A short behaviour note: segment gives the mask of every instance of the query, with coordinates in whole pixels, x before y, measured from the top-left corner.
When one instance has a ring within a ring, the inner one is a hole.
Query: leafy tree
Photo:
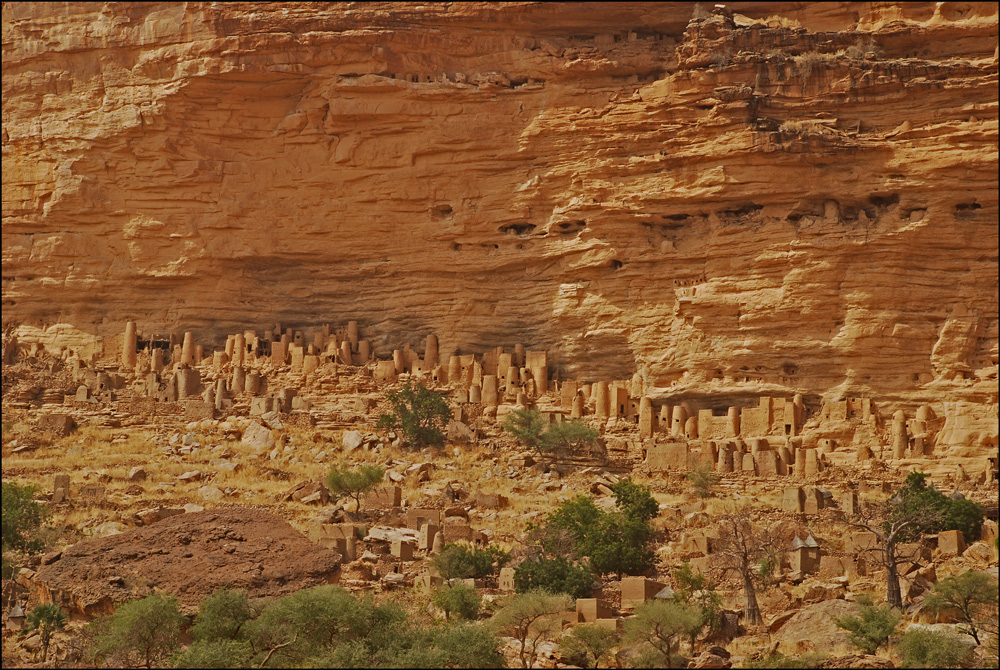
[[[952,633],[916,626],[912,626],[907,629],[896,649],[902,658],[901,668],[956,668],[969,667],[973,657],[973,651],[971,645],[961,637]]]
[[[377,426],[382,429],[399,429],[410,444],[418,448],[428,446],[439,446],[443,444],[445,436],[443,430],[452,415],[444,396],[432,391],[421,383],[407,380],[399,391],[388,392],[387,397],[392,407],[392,412],[381,415]]]
[[[15,550],[30,552],[41,551],[42,541],[34,535],[49,515],[48,509],[34,501],[33,497],[37,492],[37,487],[30,484],[23,485],[16,482],[3,482],[0,498],[2,498],[2,551]]]
[[[522,668],[532,668],[539,643],[553,637],[561,631],[561,624],[554,616],[570,608],[573,602],[567,595],[555,595],[541,590],[537,590],[512,596],[508,601],[493,617],[491,621],[496,630],[504,635],[514,638],[519,644],[519,658]]]
[[[979,634],[982,621],[995,611],[998,603],[997,580],[986,573],[969,570],[960,574],[945,578],[937,582],[932,593],[927,596],[925,604],[937,611],[946,608],[953,608],[959,612],[965,627],[963,631],[974,639],[977,645],[981,643]]]
[[[474,620],[478,615],[481,605],[481,600],[478,590],[474,587],[463,584],[456,584],[443,587],[435,591],[432,597],[433,604],[445,612],[446,621],[450,621],[450,616],[453,612],[460,620]]]
[[[599,433],[585,424],[582,420],[578,419],[548,424],[538,410],[513,410],[507,415],[501,425],[504,429],[525,446],[541,453],[574,449],[584,446],[591,446],[596,443]]]
[[[562,555],[554,557],[541,557],[525,560],[515,568],[514,577],[515,590],[521,594],[543,588],[559,593],[567,594],[575,598],[587,597],[593,589],[594,578],[587,566],[575,564]]]
[[[701,613],[702,627],[716,628],[719,624],[722,599],[713,581],[702,573],[693,569],[690,563],[685,562],[673,572],[675,584],[675,600],[682,603],[698,607]],[[696,638],[701,629],[692,632],[690,643],[693,650]]]
[[[713,487],[718,484],[720,477],[713,469],[711,463],[704,461],[699,461],[692,466],[687,472],[685,476],[691,482],[697,496],[701,498],[706,498],[711,496]]]
[[[696,607],[669,600],[652,600],[644,603],[636,608],[635,616],[625,622],[625,641],[635,646],[634,650],[644,666],[651,663],[656,663],[651,667],[675,668],[680,642],[702,627],[701,611]]]
[[[160,595],[151,595],[139,600],[134,600],[119,606],[112,615],[97,620],[90,625],[96,626],[91,654],[98,663],[118,667],[134,668],[139,667],[151,668],[167,659],[178,648],[180,633],[186,618],[180,613],[176,598]]]
[[[174,668],[240,668],[249,667],[252,650],[250,643],[244,640],[237,640],[220,638],[209,640],[204,639],[195,641],[183,651],[176,654],[170,659]]]
[[[28,614],[26,619],[28,630],[38,630],[41,639],[42,649],[42,658],[43,664],[47,659],[47,653],[53,632],[64,627],[67,620],[67,615],[60,607],[52,603],[47,603],[36,606]]]
[[[768,584],[771,571],[776,564],[775,557],[779,548],[775,537],[757,528],[749,507],[745,506],[722,515],[720,532],[717,544],[717,554],[721,562],[722,574],[735,573],[742,578],[744,595],[744,617],[749,625],[761,625],[762,618],[756,595],[756,590]]]
[[[195,640],[235,640],[240,638],[240,634],[245,624],[256,615],[250,604],[246,591],[223,589],[212,594],[203,600],[190,631]]]
[[[601,660],[620,643],[620,636],[617,630],[607,628],[593,623],[576,625],[571,630],[569,634],[563,637],[560,643],[561,654],[573,664],[586,668],[595,668],[600,667]]]
[[[894,634],[901,620],[901,613],[889,604],[881,605],[876,605],[870,597],[861,596],[856,601],[859,606],[857,614],[834,618],[834,624],[850,633],[848,638],[851,643],[867,654],[875,654],[878,648],[886,644],[890,636]]]
[[[354,470],[337,468],[332,468],[327,477],[327,487],[336,498],[349,497],[353,498],[357,504],[357,510],[360,511],[362,496],[383,480],[385,472],[384,467],[363,465]]]
[[[450,543],[443,546],[441,551],[431,558],[431,563],[445,579],[466,578],[474,578],[478,579],[496,576],[509,559],[509,553],[493,545],[482,548],[472,547],[462,544]]]
[[[935,533],[948,530],[961,530],[967,543],[973,542],[980,537],[984,514],[981,506],[972,501],[961,499],[953,500],[927,483],[928,473],[912,472],[908,476],[904,484],[893,498],[897,516],[912,516],[921,518],[921,522],[911,526],[904,535],[904,541],[913,541],[919,538],[921,533]]]

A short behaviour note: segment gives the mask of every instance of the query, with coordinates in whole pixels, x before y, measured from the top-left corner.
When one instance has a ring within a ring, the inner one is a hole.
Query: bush
[[[506,416],[501,425],[510,434],[525,446],[541,453],[559,450],[570,450],[585,446],[594,446],[599,435],[598,431],[588,427],[583,421],[578,419],[556,423],[547,424],[538,410],[514,410]]]
[[[834,617],[834,623],[839,627],[850,632],[849,641],[865,653],[870,655],[875,654],[878,648],[886,644],[890,636],[894,634],[901,620],[901,615],[899,611],[886,604],[876,605],[869,597],[858,597],[857,602],[859,606],[857,615],[848,615],[838,618]]]
[[[252,654],[252,649],[249,642],[229,639],[217,639],[213,640],[197,640],[186,649],[172,657],[172,665],[176,668],[240,668],[249,667]]]
[[[478,579],[496,576],[509,559],[509,553],[493,545],[480,549],[466,545],[453,543],[444,545],[441,551],[431,558],[431,563],[445,579],[462,579],[473,578]]]
[[[569,633],[563,637],[560,643],[560,652],[563,658],[573,664],[585,668],[599,668],[602,660],[620,641],[619,632],[593,623],[575,625]]]
[[[712,489],[719,481],[720,477],[713,469],[711,464],[707,462],[701,461],[695,464],[686,474],[687,479],[691,482],[697,496],[702,498],[706,498],[712,495]]]
[[[559,593],[567,594],[575,598],[588,597],[593,589],[594,577],[587,567],[574,564],[562,555],[551,558],[526,559],[516,567],[514,575],[515,590],[519,593],[524,593],[542,588]]]
[[[60,607],[52,603],[37,605],[27,614],[26,621],[28,630],[38,630],[42,647],[42,662],[46,661],[52,633],[56,630],[63,628],[67,620],[67,615]]]
[[[963,632],[972,637],[978,646],[981,642],[979,634],[983,621],[987,621],[991,614],[995,616],[996,608],[998,601],[997,580],[985,573],[970,570],[938,581],[934,586],[934,590],[925,600],[926,605],[936,611],[946,608],[953,608],[959,612],[964,625]]]
[[[674,667],[677,661],[679,646],[681,641],[697,634],[703,625],[700,610],[696,607],[669,600],[648,601],[637,607],[633,618],[625,622],[625,641],[633,646],[633,654],[637,656],[642,665],[648,667]]]
[[[565,611],[573,605],[571,599],[564,595],[555,595],[543,590],[536,590],[514,596],[491,618],[491,625],[502,634],[513,638],[519,642],[519,658],[523,667],[528,668],[541,641],[554,638],[561,632],[561,622],[550,616]]]
[[[409,444],[418,448],[428,446],[441,446],[444,442],[444,429],[451,417],[451,412],[444,396],[432,391],[421,383],[407,380],[401,390],[387,393],[387,397],[392,407],[392,412],[381,415],[377,428],[386,429],[398,429],[403,435]]]
[[[194,639],[210,641],[219,640],[237,640],[246,623],[255,616],[246,592],[234,590],[220,590],[205,598],[200,607],[190,631]]]
[[[450,616],[453,612],[460,620],[474,620],[478,615],[481,605],[481,600],[478,590],[474,587],[463,584],[456,584],[436,590],[432,596],[433,604],[444,611],[446,620],[450,621]]]
[[[327,475],[327,487],[337,500],[343,497],[352,497],[356,502],[358,511],[360,511],[361,503],[361,496],[370,490],[377,484],[383,481],[385,470],[377,466],[363,465],[354,470],[334,468]]]
[[[118,667],[141,667],[150,668],[165,661],[178,648],[180,633],[186,618],[180,613],[175,597],[151,595],[139,600],[134,600],[119,606],[112,615],[99,619],[92,623],[95,633],[91,653],[95,661]]]
[[[948,530],[961,530],[967,543],[972,543],[980,537],[984,516],[982,507],[975,502],[963,499],[953,500],[927,484],[927,473],[913,472],[907,476],[906,481],[893,498],[896,514],[902,516],[908,515],[918,518],[930,519],[930,523],[918,524],[901,540],[914,541],[918,539],[921,533],[936,533]]]
[[[545,422],[540,412],[533,410],[514,409],[505,417],[501,425],[507,432],[525,446],[529,448],[538,450],[541,443],[541,435],[545,427]]]
[[[805,670],[805,669],[821,667],[820,664],[828,658],[818,653],[809,653],[799,656],[787,657],[778,652],[769,650],[765,652],[759,652],[748,659],[742,667],[755,670],[760,669]]]
[[[33,497],[37,492],[37,487],[30,484],[23,485],[16,482],[4,482],[0,494],[2,501],[2,551],[15,550],[30,552],[41,551],[43,542],[34,535],[49,515],[48,509],[34,501]]]
[[[910,626],[898,644],[897,650],[902,658],[901,668],[959,668],[969,666],[973,656],[972,645],[961,637],[952,633],[914,626]]]

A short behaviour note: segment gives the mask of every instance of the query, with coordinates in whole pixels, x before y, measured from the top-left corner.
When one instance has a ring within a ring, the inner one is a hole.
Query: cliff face
[[[649,385],[712,392],[758,391],[883,397],[905,402],[956,400],[995,404],[998,348],[997,11],[996,3],[732,3],[734,14],[692,19],[689,4],[377,4],[11,3],[3,7],[3,322],[38,327],[65,324],[87,334],[117,334],[128,317],[146,334],[192,329],[203,343],[247,327],[360,321],[382,353],[436,331],[443,352],[472,352],[502,344],[548,348],[562,378],[613,379],[641,371]]]

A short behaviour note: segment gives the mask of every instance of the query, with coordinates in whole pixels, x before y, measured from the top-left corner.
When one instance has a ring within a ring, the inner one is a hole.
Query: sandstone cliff
[[[3,323],[20,323],[27,338],[57,332],[66,340],[118,333],[128,317],[147,333],[193,329],[205,343],[245,327],[360,321],[381,353],[436,331],[443,352],[475,352],[501,344],[548,348],[562,378],[611,379],[642,372],[648,385],[708,393],[801,392],[812,396],[864,395],[911,403],[946,400],[975,402],[995,424],[998,356],[997,7],[995,3],[733,3],[726,14],[693,17],[688,3],[629,4],[459,3],[425,5],[378,3],[3,4]]]

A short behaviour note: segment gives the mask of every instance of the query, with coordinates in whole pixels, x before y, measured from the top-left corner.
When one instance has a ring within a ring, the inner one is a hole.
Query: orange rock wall
[[[116,334],[132,318],[143,333],[191,330],[207,345],[246,327],[361,321],[381,354],[436,331],[442,353],[481,351],[500,344],[547,348],[562,378],[614,379],[640,371],[650,386],[702,390],[792,392],[996,404],[998,343],[997,8],[995,3],[731,3],[735,16],[693,17],[688,3],[373,3],[168,3],[4,3],[3,17],[3,322],[40,326],[63,324],[94,335]]]

